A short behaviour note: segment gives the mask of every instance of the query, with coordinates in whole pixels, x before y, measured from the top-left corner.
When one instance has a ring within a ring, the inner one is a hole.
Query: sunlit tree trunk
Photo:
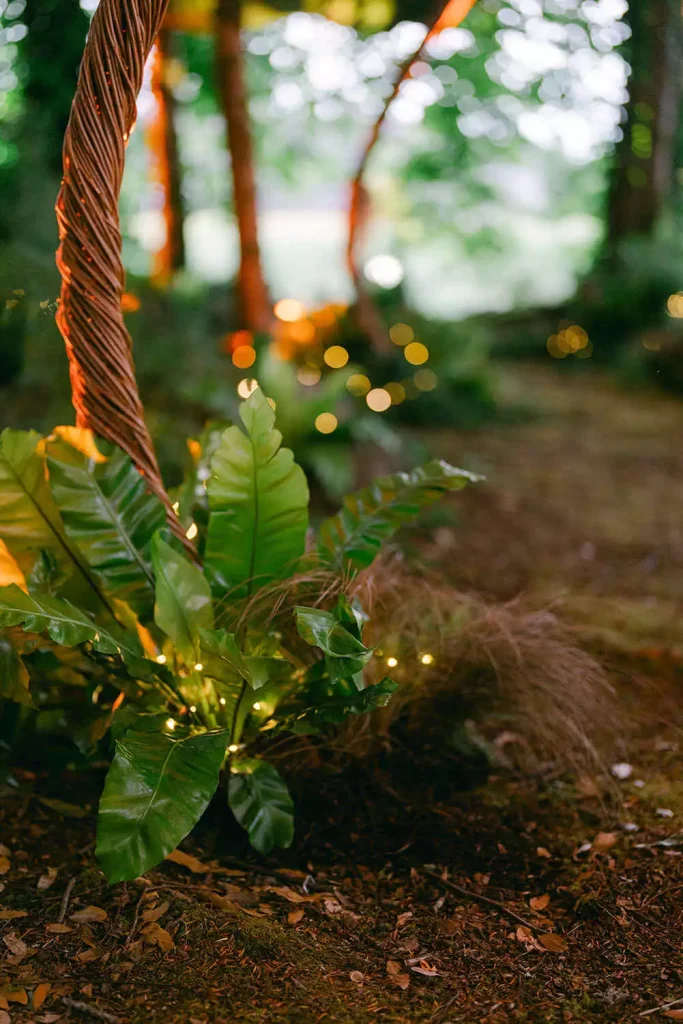
[[[219,94],[227,126],[227,139],[231,160],[234,206],[238,226],[240,249],[240,263],[238,279],[238,295],[242,325],[253,331],[263,332],[268,330],[271,318],[270,301],[262,270],[259,244],[253,147],[248,109],[248,101],[244,61],[241,42],[241,0],[218,0],[216,24],[216,56]]]
[[[626,56],[632,69],[628,84],[629,98],[623,139],[617,146],[608,204],[608,246],[611,251],[625,238],[652,235],[672,196],[676,179],[675,154],[681,97],[682,45],[681,0],[631,0],[628,18],[632,33]]]
[[[153,59],[151,85],[156,102],[155,118],[149,129],[148,136],[154,164],[154,175],[162,190],[165,239],[162,247],[154,256],[153,279],[161,284],[167,284],[175,272],[183,268],[185,264],[185,253],[183,232],[184,220],[179,153],[175,119],[176,102],[169,81],[169,64],[172,54],[170,33],[163,28],[158,36]]]

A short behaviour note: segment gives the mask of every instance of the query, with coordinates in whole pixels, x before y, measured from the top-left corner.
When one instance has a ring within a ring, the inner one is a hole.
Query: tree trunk
[[[632,33],[627,56],[632,69],[628,84],[629,98],[624,136],[616,148],[614,169],[608,204],[608,247],[613,252],[617,244],[627,237],[652,235],[672,194],[675,180],[675,145],[681,96],[681,0],[631,0],[629,22]]]
[[[154,255],[153,278],[162,285],[166,285],[175,272],[185,267],[185,252],[183,232],[184,220],[178,141],[175,122],[176,101],[168,80],[169,61],[172,54],[170,33],[162,28],[157,39],[152,71],[151,85],[157,106],[155,119],[149,130],[148,137],[153,156],[155,177],[162,190],[165,239],[162,248]]]
[[[270,300],[262,272],[258,233],[255,172],[243,54],[241,44],[241,0],[218,0],[216,26],[216,50],[218,90],[227,126],[227,139],[231,160],[234,206],[238,227],[240,247],[240,262],[238,280],[239,312],[243,326],[255,332],[268,332],[271,319]]]

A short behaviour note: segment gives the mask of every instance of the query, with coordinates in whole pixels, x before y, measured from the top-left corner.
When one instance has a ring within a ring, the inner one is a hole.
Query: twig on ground
[[[63,923],[65,918],[68,905],[71,894],[75,885],[75,878],[71,877],[68,882],[62,898],[57,923]]]
[[[63,997],[62,1002],[69,1008],[85,1015],[88,1015],[107,1024],[119,1024],[119,1018],[97,1007],[93,1006],[81,1001],[74,1000],[68,997]]]
[[[143,890],[136,904],[132,925],[127,937],[125,944],[126,947],[131,944],[137,925],[139,918],[141,906],[148,890],[143,888]]]
[[[676,999],[648,1010],[642,1012],[637,1015],[639,1017],[644,1017],[665,1010],[683,1002],[683,996]]]
[[[422,867],[422,873],[433,879],[444,888],[454,891],[468,898],[485,904],[494,907],[515,921],[534,931],[546,934],[551,934],[548,929],[532,923],[516,913],[501,902],[469,890],[457,884],[442,878],[438,873]]]

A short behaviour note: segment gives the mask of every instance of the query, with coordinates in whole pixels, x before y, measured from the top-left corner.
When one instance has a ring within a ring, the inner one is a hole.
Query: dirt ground
[[[683,1020],[683,784],[680,771],[680,666],[682,654],[683,490],[683,404],[659,394],[627,393],[600,377],[516,369],[502,371],[509,399],[536,405],[538,418],[472,433],[431,438],[436,453],[489,475],[488,485],[456,497],[457,524],[436,524],[426,553],[458,584],[500,601],[527,592],[557,604],[589,644],[613,661],[631,723],[612,768],[594,777],[546,772],[533,779],[499,772],[484,786],[463,793],[457,779],[397,783],[380,764],[356,764],[300,783],[297,842],[284,856],[263,861],[227,831],[217,807],[183,845],[184,863],[169,861],[137,882],[108,887],[94,860],[94,811],[97,779],[15,773],[16,785],[0,789],[0,1024],[83,1020],[125,1024],[301,1024],[385,1021],[415,1024]]]

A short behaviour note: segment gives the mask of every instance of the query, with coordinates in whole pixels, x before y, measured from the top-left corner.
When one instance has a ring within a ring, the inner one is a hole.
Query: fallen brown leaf
[[[59,799],[40,797],[35,797],[41,804],[64,816],[81,819],[87,816],[88,811],[78,806]]]
[[[34,1009],[38,1009],[41,1007],[50,991],[51,987],[50,983],[41,983],[34,989],[32,1003]]]
[[[541,857],[546,858],[551,858],[552,856],[551,852],[545,847],[540,846],[536,848],[536,854]]]
[[[6,921],[11,920],[28,916],[28,911],[12,910],[0,910],[0,921]]]
[[[527,927],[521,925],[517,927],[515,935],[518,941],[531,944],[535,944],[533,932]]]
[[[84,951],[79,953],[76,958],[83,963],[91,962],[98,959],[99,955],[100,955],[99,951],[93,948],[89,948]]]
[[[599,832],[591,844],[591,849],[592,855],[600,855],[604,854],[614,846],[618,839],[618,834],[611,832]]]
[[[398,962],[393,960],[389,960],[386,964],[386,970],[389,975],[396,975],[400,974],[402,970],[401,966]]]
[[[8,857],[4,855],[0,855],[0,875],[6,874],[10,869],[11,863]]]
[[[683,1020],[683,1009],[674,1009],[663,1012],[663,1016],[664,1016],[670,1019],[679,1020]]]
[[[540,911],[546,908],[550,901],[550,897],[547,893],[539,896],[533,897],[530,900],[530,906],[533,910]]]
[[[18,989],[14,990],[6,989],[0,989],[0,996],[1,1004],[5,1010],[10,1002],[14,1002],[23,1005],[28,1005],[28,995],[24,989]]]
[[[350,973],[349,977],[354,983],[359,985],[363,984],[364,980],[364,975],[359,971],[355,970]]]
[[[185,867],[193,873],[206,874],[211,872],[212,868],[197,858],[178,849],[176,849],[169,854],[165,859]]]
[[[156,921],[161,917],[169,910],[169,902],[166,901],[154,908],[150,908],[142,913],[141,920],[146,923]]]
[[[0,1024],[11,1024],[11,1019],[8,1013],[4,1010],[0,1009]]]
[[[403,990],[406,990],[410,984],[410,977],[407,973],[391,974],[390,977],[391,982]]]
[[[73,931],[72,927],[68,925],[59,923],[51,923],[46,926],[47,932],[54,934],[66,934]]]
[[[423,976],[432,977],[440,975],[440,972],[426,961],[421,960],[418,965],[411,965],[410,970]]]
[[[85,924],[83,923],[100,922],[106,920],[108,916],[105,909],[94,906],[88,906],[70,915],[69,919],[77,923]]]
[[[542,934],[538,937],[538,942],[547,951],[559,953],[566,949],[566,940],[561,936],[554,933]]]
[[[44,891],[50,888],[54,882],[57,876],[57,869],[53,867],[49,867],[46,874],[40,876],[37,885],[37,889],[40,891]]]
[[[408,911],[401,914],[397,917],[396,927],[399,928],[403,927],[413,916],[413,912]]]
[[[296,925],[303,919],[305,912],[303,908],[299,908],[297,909],[291,910],[288,914],[287,920],[290,925]]]
[[[141,930],[143,937],[143,942],[147,945],[156,946],[164,952],[168,952],[174,948],[174,943],[172,937],[168,932],[155,922],[150,922],[144,926]]]
[[[3,937],[3,942],[15,956],[25,956],[28,951],[27,945],[15,933],[11,933]]]

